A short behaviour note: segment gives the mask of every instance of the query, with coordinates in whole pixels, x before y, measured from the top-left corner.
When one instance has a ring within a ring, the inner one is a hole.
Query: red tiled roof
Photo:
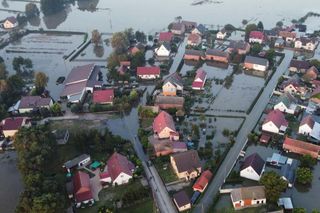
[[[154,120],[153,123],[153,131],[157,133],[160,133],[163,129],[167,127],[171,129],[172,131],[176,131],[174,122],[172,116],[167,113],[168,112],[163,111],[162,110]]]
[[[250,38],[256,39],[260,39],[264,40],[264,34],[262,32],[258,31],[251,31],[250,34]]]
[[[202,69],[198,69],[196,72],[195,81],[198,79],[201,79],[199,80],[204,81],[206,77],[207,73]]]
[[[201,40],[201,36],[197,34],[190,34],[188,37],[188,41],[191,41],[193,43],[197,43]]]
[[[2,120],[1,124],[2,130],[17,130],[22,127],[23,123],[26,122],[27,118],[25,117],[13,117],[11,118],[7,118],[3,120]]]
[[[170,32],[160,32],[159,37],[159,41],[168,42],[170,42],[172,40],[173,36],[174,35]]]
[[[133,174],[132,169],[133,171],[135,167],[132,162],[131,162],[124,156],[116,152],[109,158],[109,159],[107,163],[107,170],[110,175],[113,182],[121,173],[124,173],[130,176],[134,175]]]
[[[203,88],[205,83],[206,82],[195,82],[195,80],[192,84],[192,88]]]
[[[160,67],[152,66],[154,67],[138,67],[137,70],[137,75],[160,75]]]
[[[263,143],[268,143],[270,141],[271,137],[272,136],[263,133],[262,134],[259,141]]]
[[[282,126],[288,126],[288,122],[286,120],[284,114],[279,110],[278,109],[270,111],[265,119],[264,124],[265,124],[271,121],[272,122],[278,127],[276,128],[280,128]]]
[[[88,174],[81,171],[77,171],[73,178],[74,193],[75,199],[78,202],[80,202],[88,200],[93,199],[92,193],[90,187],[90,179]]]
[[[280,31],[279,34],[280,37],[288,38],[286,37],[291,38],[296,38],[296,33],[292,32],[284,31]]]
[[[100,173],[100,179],[109,178],[110,177],[111,178],[110,174],[108,173],[110,172],[105,171],[107,172],[104,172]]]
[[[212,178],[213,174],[208,170],[206,170],[206,172],[205,170],[197,180],[193,186],[194,191],[199,190],[201,192],[205,189],[209,182]]]
[[[93,92],[93,103],[111,103],[113,102],[114,94],[114,90],[112,89],[107,89],[105,90],[97,90]]]
[[[309,143],[303,141],[292,139],[288,137],[286,137],[283,144],[283,149],[288,150],[295,153],[304,155],[306,154],[310,154],[312,157],[317,158],[318,158],[320,150],[320,146]]]

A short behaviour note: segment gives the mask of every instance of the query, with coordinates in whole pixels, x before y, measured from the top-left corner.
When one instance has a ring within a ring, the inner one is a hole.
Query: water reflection
[[[97,10],[97,6],[99,2],[99,0],[79,0],[78,3],[78,9],[82,11],[86,11],[95,12]]]
[[[59,25],[65,21],[66,21],[68,14],[71,10],[71,9],[72,8],[68,7],[55,14],[49,16],[45,16],[43,17],[43,21],[47,29],[56,29]]]
[[[97,58],[98,57],[100,58],[103,57],[104,53],[104,47],[102,46],[94,46],[94,49],[93,50]]]
[[[37,17],[34,17],[28,20],[28,21],[31,26],[35,26],[36,27],[40,26],[41,22],[41,20],[39,16],[35,16]]]
[[[5,0],[3,0],[2,3],[1,3],[4,8],[8,8],[9,6],[8,2]]]

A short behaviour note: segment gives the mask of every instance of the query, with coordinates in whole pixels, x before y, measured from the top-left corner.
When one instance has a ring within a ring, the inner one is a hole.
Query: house
[[[312,116],[310,115],[306,115],[301,121],[299,127],[298,133],[304,135],[309,136],[314,139],[319,141],[320,139],[320,123],[316,122]]]
[[[264,42],[265,38],[264,33],[260,31],[251,31],[249,35],[249,42],[252,43],[257,43],[262,44]]]
[[[305,73],[311,66],[310,62],[308,61],[304,61],[300,60],[292,59],[289,66],[289,71],[294,72],[301,73]]]
[[[201,44],[202,39],[200,35],[198,34],[190,34],[187,39],[187,44],[191,46],[197,46]]]
[[[161,109],[170,109],[174,108],[178,110],[184,108],[184,101],[185,101],[184,97],[173,96],[169,96],[157,95],[155,99],[155,101],[154,105],[159,107]]]
[[[295,28],[297,28],[299,32],[306,32],[307,28],[307,25],[303,24],[297,24],[296,23]]]
[[[281,178],[287,182],[288,183],[288,187],[292,188],[295,180],[295,175],[297,167],[297,161],[295,160],[293,160],[291,164],[285,164],[281,166],[280,174]]]
[[[151,79],[155,79],[160,78],[160,67],[154,66],[152,67],[137,67],[137,76],[141,79],[147,80]]]
[[[18,112],[22,114],[31,112],[35,110],[38,110],[42,108],[45,108],[49,110],[50,108],[53,104],[53,102],[51,98],[43,98],[40,96],[24,96],[17,102],[16,107],[14,107]]]
[[[183,35],[185,33],[186,29],[184,24],[180,23],[172,23],[171,30],[172,33],[176,35]]]
[[[116,152],[114,152],[108,160],[104,170],[105,171],[100,174],[100,181],[104,183],[112,183],[113,186],[125,184],[129,182],[129,180],[133,178],[133,175],[135,168],[134,164],[127,159],[127,157],[120,154]]]
[[[186,49],[185,52],[184,56],[184,60],[191,60],[198,61],[205,57],[204,53],[201,51],[200,50]]]
[[[285,31],[279,31],[279,37],[282,37],[286,42],[290,42],[295,41],[296,37],[296,33],[295,32]]]
[[[207,170],[203,172],[197,180],[193,186],[193,190],[195,191],[204,192],[209,183],[213,176],[212,172],[209,170]]]
[[[195,90],[202,90],[204,89],[205,81],[206,83],[207,74],[203,69],[199,68],[196,72],[196,75],[194,80],[192,84],[192,89]]]
[[[74,194],[75,206],[78,208],[82,206],[83,205],[90,205],[90,206],[94,204],[94,201],[91,189],[90,182],[89,174],[86,173],[81,171],[77,171],[73,177],[72,181],[73,183]]]
[[[199,176],[199,175],[202,171],[200,160],[198,154],[199,153],[195,150],[187,150],[189,151],[178,153],[176,153],[170,156],[170,159],[171,165],[174,171],[178,177],[180,179],[184,179],[188,181],[189,180],[194,179]]]
[[[302,49],[310,51],[314,51],[317,45],[317,41],[316,38],[301,37],[297,39],[296,38],[294,45],[294,47],[298,49]]]
[[[177,92],[182,93],[183,91],[183,84],[182,79],[178,73],[176,72],[172,74],[167,78],[165,79],[162,88],[162,92],[164,96],[176,96],[177,94]]]
[[[91,163],[91,159],[90,155],[84,154],[81,155],[76,157],[75,158],[64,163],[62,167],[66,169],[69,174],[71,171],[71,169],[89,165],[90,161]]]
[[[310,143],[298,140],[293,139],[288,137],[286,137],[283,144],[283,149],[288,152],[291,152],[302,155],[306,155],[308,154],[312,156],[313,158],[320,159],[320,153],[319,155],[320,150],[320,146]]]
[[[182,20],[181,23],[182,24],[186,27],[185,28],[186,32],[191,32],[193,29],[197,27],[197,23],[192,21],[190,21]]]
[[[216,49],[207,49],[206,52],[206,60],[216,61],[217,62],[228,63],[229,61],[229,53]]]
[[[54,135],[57,142],[57,144],[62,145],[66,144],[68,142],[69,138],[69,133],[68,129],[59,129],[52,131],[53,135]]]
[[[285,81],[279,86],[281,90],[285,93],[291,93],[289,94],[294,95],[305,96],[307,92],[307,91],[306,87],[302,85],[300,79],[296,78],[291,78]]]
[[[240,174],[240,176],[245,178],[257,181],[259,181],[264,171],[265,165],[265,161],[256,153],[253,154],[247,157],[246,158],[243,163],[241,167]]]
[[[269,112],[264,121],[262,127],[262,131],[264,131],[277,134],[284,134],[288,126],[288,122],[287,122],[283,113],[279,110],[273,110]]]
[[[281,38],[277,38],[275,41],[274,46],[278,48],[283,48],[285,46],[285,42],[283,38],[279,37]]]
[[[136,54],[139,52],[144,52],[145,50],[145,46],[141,43],[140,42],[138,43],[133,47],[130,48],[129,51],[131,55],[135,55]]]
[[[279,110],[284,113],[291,114],[293,115],[294,114],[298,111],[298,100],[293,96],[289,93],[284,93],[280,95],[273,109],[275,110]]]
[[[199,24],[196,28],[193,29],[191,33],[193,34],[197,34],[201,36],[203,36],[205,33],[207,29],[206,28],[203,24]]]
[[[159,57],[169,57],[171,53],[171,45],[169,43],[165,42],[163,42],[160,47],[155,49],[155,54]]]
[[[180,212],[190,209],[191,209],[191,204],[190,199],[186,192],[183,189],[182,191],[178,192],[173,195],[173,200],[175,204],[179,211]]]
[[[266,199],[265,190],[264,186],[250,186],[252,187],[248,187],[236,188],[231,191],[231,198],[233,205],[234,209],[238,210],[250,207],[255,207],[260,206],[266,204]]]
[[[249,53],[250,49],[250,44],[244,41],[240,40],[241,41],[230,41],[229,47],[227,48],[227,52],[231,54],[232,53],[234,52],[240,55],[247,55],[245,54]]]
[[[216,38],[221,40],[225,39],[225,38],[227,34],[226,30],[223,28],[220,30],[219,31],[216,36]]]
[[[93,103],[96,104],[113,104],[114,94],[114,89],[107,89],[103,90],[95,90],[93,93]]]
[[[267,59],[263,58],[256,57],[250,56],[246,56],[244,63],[244,68],[251,70],[254,69],[252,70],[262,71],[266,71],[268,69],[269,65],[269,61]]]
[[[175,125],[173,119],[171,115],[164,111],[161,111],[154,120],[153,123],[153,128],[154,134],[157,138],[162,139],[170,138],[171,139],[175,140],[179,140],[179,135],[177,131],[176,130]]]
[[[168,43],[172,43],[171,42],[173,38],[173,33],[171,32],[160,32],[159,35],[159,40],[158,38],[159,43],[164,43],[164,42]]]
[[[94,88],[99,88],[102,86],[102,82],[100,81],[99,80],[100,67],[93,64],[89,64],[85,65],[79,66],[73,68],[65,81],[64,89],[60,95],[62,97],[66,97],[70,103],[78,103],[82,101],[86,95],[87,92],[92,93],[93,93]]]
[[[304,77],[302,77],[305,81],[310,82],[317,79],[319,75],[319,73],[318,69],[314,66],[313,66],[309,68],[303,76]]]
[[[286,164],[288,160],[288,158],[278,153],[274,153],[273,152],[272,157],[268,157],[266,161],[267,161],[267,163],[273,166],[281,166]]]
[[[264,30],[264,35],[268,38],[266,39],[270,40],[278,38],[278,31],[275,29],[271,29],[269,30]]]
[[[30,125],[29,118],[27,117],[10,117],[12,118],[7,118],[2,120],[0,124],[0,133],[2,130],[2,134],[7,138],[10,137],[12,138],[17,133],[20,128],[25,127],[29,127]]]
[[[184,142],[172,141],[168,139],[164,139],[160,140],[151,136],[148,139],[150,144],[152,145],[154,152],[154,153],[156,157],[165,156],[173,153],[184,152],[188,150],[186,145]]]
[[[11,29],[17,27],[18,25],[17,19],[13,16],[9,17],[7,17],[4,22],[3,25],[4,29]]]
[[[282,212],[292,212],[294,208],[293,205],[292,201],[290,197],[281,197],[283,198],[279,198],[277,203],[279,207],[280,206],[283,207],[284,211],[282,209]]]

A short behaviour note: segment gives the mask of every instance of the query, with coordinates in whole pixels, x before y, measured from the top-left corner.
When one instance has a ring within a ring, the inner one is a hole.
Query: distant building
[[[193,29],[191,33],[193,34],[197,34],[201,36],[203,36],[205,33],[207,29],[206,28],[203,24],[199,24],[196,28]]]
[[[226,52],[216,49],[207,49],[206,52],[206,60],[210,60],[218,62],[227,63],[229,62],[229,54]]]
[[[3,24],[4,29],[12,29],[18,26],[18,24],[17,19],[13,16],[6,18]]]
[[[7,118],[1,121],[0,126],[0,130],[6,138],[10,137],[14,137],[15,135],[21,127],[29,127],[30,125],[29,118],[27,117],[10,117],[12,118]]]
[[[283,93],[283,94],[279,96],[278,100],[274,106],[274,110],[279,110],[284,113],[291,114],[293,115],[294,114],[297,112],[298,112],[298,100],[293,96],[289,93]]]
[[[269,61],[267,59],[263,58],[256,57],[250,56],[246,56],[244,63],[244,66],[245,68],[250,70],[265,71],[268,69],[269,65]]]
[[[301,73],[305,73],[311,66],[310,62],[308,61],[304,61],[300,60],[292,59],[289,66],[289,71],[294,72]]]
[[[45,108],[49,110],[50,108],[53,104],[53,102],[51,98],[43,98],[40,96],[24,96],[17,102],[16,107],[18,112],[22,114],[24,113],[28,113],[38,109]]]
[[[173,33],[171,32],[160,32],[159,35],[159,42],[161,43],[165,42],[170,43],[172,41],[173,37]]]
[[[264,205],[266,204],[266,199],[265,190],[264,186],[254,186],[250,187],[245,187],[233,189],[231,192],[231,198],[233,206],[236,210]]]
[[[319,75],[319,73],[318,69],[314,66],[313,66],[309,68],[303,76],[304,77],[302,77],[304,81],[308,82],[312,82],[312,81],[317,79]]]
[[[296,38],[294,45],[295,48],[302,49],[310,51],[314,51],[316,47],[318,42],[316,38],[312,38],[302,37],[297,39]]]
[[[69,174],[73,168],[77,168],[88,165],[91,161],[91,159],[90,155],[84,154],[81,155],[76,157],[75,158],[64,163],[62,167],[66,169]]]
[[[163,42],[160,47],[155,49],[155,54],[159,57],[169,57],[171,53],[171,47],[169,43]]]
[[[96,104],[113,104],[114,94],[114,89],[107,89],[103,90],[95,90],[93,93],[93,103]]]
[[[161,111],[154,120],[153,123],[153,127],[154,135],[160,139],[165,139],[170,138],[174,140],[179,140],[179,135],[177,131],[176,130],[175,125],[173,119],[171,115],[164,111]]]
[[[259,181],[264,171],[265,165],[265,161],[256,153],[253,154],[247,157],[246,158],[242,166],[241,165],[240,176],[252,180]]]
[[[179,110],[184,108],[184,101],[185,101],[184,97],[173,96],[169,96],[157,95],[155,101],[154,105],[157,106],[159,106],[160,109],[169,109],[174,108]]]
[[[284,134],[288,126],[288,123],[283,113],[279,110],[273,110],[269,112],[264,121],[262,126],[262,130],[268,132],[278,134]]]
[[[285,164],[281,166],[281,172],[280,170],[281,178],[284,180],[288,183],[288,187],[293,187],[295,179],[295,175],[297,167],[298,167],[297,162],[296,160],[293,160],[291,164]]]
[[[279,37],[281,37],[288,42],[290,42],[295,41],[296,37],[296,33],[295,32],[285,31],[279,31]]]
[[[265,38],[264,33],[259,31],[251,31],[249,35],[249,42],[252,43],[257,43],[262,44],[264,42]]]
[[[188,45],[193,46],[197,46],[201,44],[202,39],[200,35],[198,34],[191,34],[188,36],[187,43]]]
[[[162,87],[162,91],[164,96],[176,96],[178,92],[181,93],[183,92],[183,83],[182,79],[179,74],[175,72],[176,73],[171,74],[168,78],[165,79]]]
[[[231,53],[230,54],[234,52],[240,55],[247,55],[245,54],[249,53],[250,49],[250,44],[244,41],[240,40],[241,41],[230,41],[229,47],[227,48],[227,52]]]
[[[133,55],[137,54],[139,52],[144,52],[145,50],[145,46],[141,43],[140,42],[138,43],[134,46],[129,49],[129,52]]]
[[[277,38],[275,42],[274,46],[278,48],[283,48],[285,46],[285,42],[283,38]]]
[[[195,90],[202,90],[204,89],[205,81],[206,83],[207,74],[203,69],[199,68],[196,72],[196,75],[194,80],[192,84],[192,89]]]
[[[138,67],[137,70],[137,76],[141,79],[147,80],[160,78],[160,67],[154,66],[152,67]]]
[[[197,23],[192,21],[190,21],[182,20],[181,23],[182,24],[185,26],[185,30],[188,32],[190,32],[195,28],[197,27]]]
[[[226,30],[223,28],[217,33],[216,38],[221,40],[225,39],[225,38],[227,34]]]
[[[174,171],[179,178],[180,179],[184,179],[189,180],[194,179],[199,176],[202,170],[201,164],[200,161],[198,154],[196,150],[190,150],[188,151],[174,154],[170,156],[170,159],[171,165]]]
[[[198,50],[186,49],[185,52],[184,56],[184,60],[191,60],[198,61],[202,59],[203,58],[205,58],[205,55],[203,51]]]
[[[185,33],[186,29],[185,25],[181,23],[172,23],[171,30],[172,33],[176,35],[183,35]]]

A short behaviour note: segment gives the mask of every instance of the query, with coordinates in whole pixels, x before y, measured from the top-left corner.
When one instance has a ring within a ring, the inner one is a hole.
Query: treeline
[[[56,151],[57,147],[56,142],[52,134],[48,128],[44,126],[40,126],[27,129],[27,128],[21,129],[16,136],[15,142],[15,146],[18,156],[18,169],[20,170],[25,188],[23,192],[20,196],[19,202],[16,208],[16,213],[34,212],[49,213],[64,212],[66,205],[66,200],[63,182],[63,178],[52,171],[53,163],[56,156]]]

